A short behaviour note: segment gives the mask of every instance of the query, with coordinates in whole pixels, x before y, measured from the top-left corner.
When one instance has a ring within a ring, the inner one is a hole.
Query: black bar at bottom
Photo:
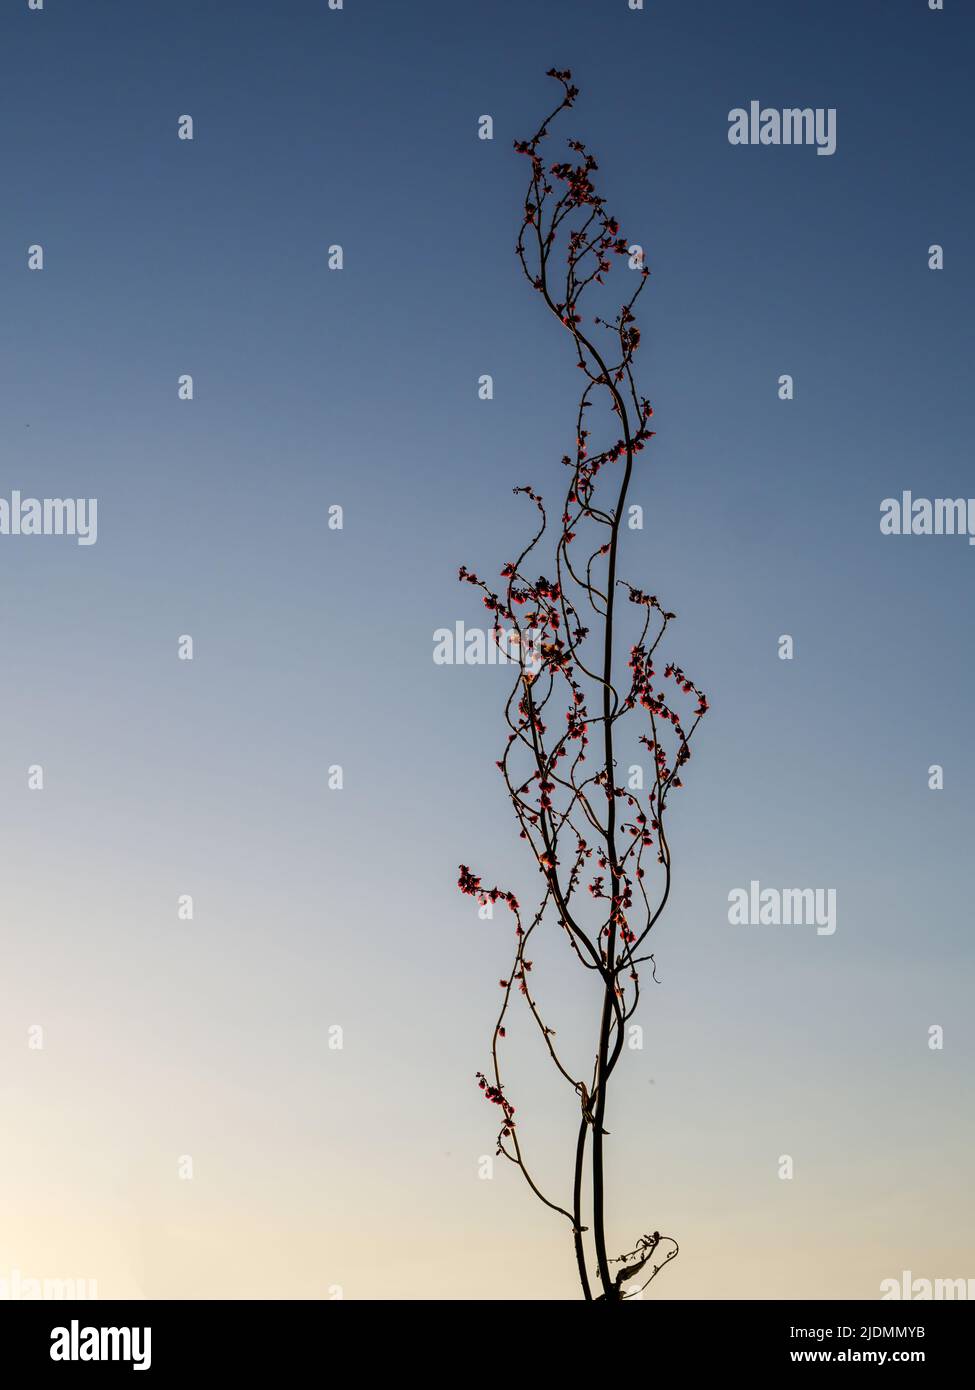
[[[610,1358],[624,1380],[662,1369],[786,1372],[798,1367],[867,1366],[908,1375],[920,1368],[944,1371],[968,1364],[973,1326],[972,1307],[967,1301],[680,1302],[644,1299],[627,1309],[593,1305],[591,1313],[571,1303],[524,1302],[202,1301],[0,1301],[0,1350],[5,1384],[15,1385],[15,1376],[53,1378],[69,1384],[77,1375],[145,1375],[168,1384],[199,1373],[247,1376],[268,1373],[325,1377],[359,1367],[371,1377],[384,1364],[395,1374],[439,1378],[448,1370],[461,1382],[516,1368],[524,1349],[550,1378],[564,1368],[576,1379],[605,1341],[599,1335],[608,1316],[620,1328]]]

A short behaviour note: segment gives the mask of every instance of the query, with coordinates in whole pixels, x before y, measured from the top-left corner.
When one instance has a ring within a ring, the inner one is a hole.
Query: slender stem
[[[597,1100],[594,1112],[592,1167],[593,1207],[593,1227],[598,1271],[606,1299],[615,1298],[615,1292],[609,1269],[605,1235],[604,1195],[603,1122],[606,1106],[606,1067],[612,1012],[610,992],[612,987],[607,981],[600,1026]]]
[[[581,1218],[582,1192],[584,1174],[587,1122],[584,1118],[580,1124],[576,1149],[573,1197],[574,1229],[574,1244],[580,1280],[585,1300],[592,1301],[592,1293],[586,1263],[585,1250],[582,1236],[583,1230]]]
[[[611,528],[607,579],[603,673],[603,720],[606,784],[608,799],[606,841],[611,887],[611,910],[607,940],[603,1003],[600,1025],[593,1134],[592,1176],[593,1182],[593,1229],[599,1275],[607,1299],[618,1299],[618,1292],[609,1271],[605,1235],[605,1185],[603,1131],[609,1073],[609,1042],[614,1013],[616,983],[615,966],[617,922],[616,917],[620,880],[615,841],[616,821],[615,768],[613,733],[613,627],[616,591],[616,570],[619,530],[633,467],[633,449],[628,416],[623,399],[612,384],[606,367],[596,349],[579,334],[595,358],[614,398],[624,433],[626,464]]]

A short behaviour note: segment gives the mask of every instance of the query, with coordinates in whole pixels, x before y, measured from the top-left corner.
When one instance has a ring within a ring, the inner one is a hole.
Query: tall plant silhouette
[[[643,1233],[625,1254],[610,1256],[606,1232],[605,1126],[611,1080],[622,1057],[627,1027],[640,1002],[641,975],[654,966],[647,939],[667,903],[671,885],[671,853],[665,830],[667,803],[690,756],[690,740],[709,704],[700,689],[672,662],[656,673],[656,652],[674,616],[652,595],[618,577],[618,563],[632,477],[651,437],[652,407],[634,383],[633,362],[641,340],[633,309],[650,275],[595,188],[596,161],[583,143],[572,138],[568,161],[548,163],[541,153],[551,125],[579,96],[569,71],[549,70],[562,89],[561,100],[530,140],[514,142],[532,168],[516,250],[525,275],[569,338],[582,381],[572,452],[562,458],[569,480],[556,530],[540,495],[528,486],[514,488],[535,507],[537,529],[515,558],[503,566],[499,591],[463,566],[459,577],[482,591],[496,640],[518,653],[517,678],[504,710],[509,733],[498,765],[521,831],[544,883],[529,912],[509,889],[488,888],[468,865],[460,866],[459,887],[482,903],[504,903],[514,917],[514,959],[501,985],[503,1001],[493,1030],[490,1071],[476,1076],[484,1095],[502,1111],[497,1151],[518,1166],[538,1200],[569,1221],[583,1297],[617,1301],[637,1295],[678,1252],[677,1240],[654,1230]],[[570,1196],[557,1201],[543,1191],[525,1158],[524,1138],[500,1068],[508,1010],[520,993],[578,1113]],[[593,1051],[579,1063],[564,1057],[537,1001],[529,953],[532,937],[546,923],[563,933],[572,958],[593,977]],[[621,260],[636,285],[613,317],[584,319],[582,312]],[[649,768],[645,789],[632,773],[624,787],[617,765],[625,747],[637,753],[637,738]],[[601,405],[605,413],[603,445],[595,450],[591,414]],[[549,578],[534,573],[543,556]]]

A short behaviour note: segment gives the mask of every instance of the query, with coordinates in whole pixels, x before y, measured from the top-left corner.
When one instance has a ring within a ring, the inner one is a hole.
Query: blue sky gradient
[[[3,6],[2,494],[98,497],[99,541],[0,536],[5,727],[0,772],[5,888],[0,1095],[12,1136],[0,1156],[0,1271],[98,1278],[101,1296],[526,1297],[574,1295],[569,1238],[506,1170],[478,1180],[495,1121],[476,1090],[511,941],[506,921],[482,922],[454,886],[459,861],[529,897],[536,884],[497,777],[506,671],[433,664],[433,631],[484,618],[456,566],[496,573],[532,524],[513,486],[560,487],[579,385],[566,340],[522,279],[513,253],[526,169],[510,148],[555,103],[546,68],[571,66],[582,95],[560,129],[594,149],[609,204],[651,265],[638,363],[659,431],[634,488],[647,528],[625,536],[623,571],[679,613],[668,649],[713,701],[672,822],[676,885],[655,946],[662,985],[646,997],[644,1051],[631,1055],[613,1105],[613,1220],[621,1250],[636,1229],[674,1229],[683,1253],[654,1288],[660,1297],[875,1297],[888,1276],[972,1277],[970,856],[975,768],[971,742],[973,549],[961,538],[880,536],[882,498],[973,495],[969,410],[973,288],[969,80],[975,13],[958,2],[935,14],[923,0],[656,3],[508,0],[486,5],[378,0],[186,3],[48,0],[43,13]],[[837,108],[837,151],[729,145],[728,111],[751,102]],[[728,925],[728,892],[751,882],[837,889],[838,931]],[[531,1148],[554,1186],[568,1185],[561,1110],[528,1038],[513,1037],[509,1070]],[[551,1008],[583,1042],[597,1018],[557,940],[538,958]],[[44,244],[44,272],[27,271],[27,246]],[[180,893],[194,894],[194,921],[176,920]],[[777,399],[779,374],[795,376],[796,400]],[[180,374],[193,373],[195,400],[176,399]],[[27,791],[27,766],[40,763],[44,792]],[[945,246],[945,270],[928,270],[930,244]],[[182,633],[195,638],[192,664],[175,656]],[[777,1178],[779,1154],[795,1157],[795,1179]],[[194,116],[194,141],[176,139],[181,114]],[[494,400],[477,400],[480,374],[494,376]],[[44,1025],[44,1051],[25,1045],[30,1025]],[[795,660],[777,659],[782,633],[795,637]],[[328,790],[329,765],[343,765],[345,789]]]

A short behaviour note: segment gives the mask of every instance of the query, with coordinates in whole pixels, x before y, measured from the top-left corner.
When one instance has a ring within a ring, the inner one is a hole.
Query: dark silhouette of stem
[[[529,487],[515,488],[536,507],[539,527],[501,574],[507,585],[503,594],[462,566],[459,577],[481,591],[498,643],[505,632],[517,646],[517,677],[504,711],[509,734],[499,766],[519,826],[545,882],[541,901],[526,927],[513,892],[487,886],[464,864],[458,885],[482,903],[504,903],[514,916],[516,946],[492,1040],[493,1080],[478,1072],[479,1087],[503,1113],[497,1151],[517,1166],[538,1200],[570,1221],[580,1285],[585,1301],[622,1301],[634,1295],[623,1287],[652,1268],[641,1289],[679,1252],[676,1241],[655,1231],[642,1235],[628,1254],[611,1258],[606,1229],[606,1121],[610,1080],[622,1055],[625,1027],[640,1002],[640,966],[656,959],[641,949],[669,899],[673,863],[664,824],[667,802],[690,755],[689,742],[708,706],[705,696],[678,666],[668,663],[662,678],[699,702],[686,729],[652,662],[674,613],[617,575],[621,528],[636,460],[652,437],[650,402],[637,393],[631,366],[641,338],[632,309],[650,274],[622,237],[592,181],[597,162],[579,140],[568,142],[578,161],[546,165],[539,151],[553,120],[576,101],[569,71],[551,70],[563,97],[530,141],[515,142],[533,169],[516,249],[525,276],[570,338],[584,383],[577,412],[575,457],[562,457],[571,474],[547,576],[533,577],[528,567],[550,527],[544,500]],[[574,1154],[571,1209],[545,1195],[526,1163],[515,1112],[502,1081],[499,1047],[514,992],[522,995],[560,1079],[571,1088],[581,1109]],[[556,1043],[530,983],[533,962],[526,952],[535,930],[552,916],[580,965],[599,979],[599,1022],[594,1051],[574,1064]],[[639,273],[636,287],[611,321],[597,315],[592,322],[609,333],[610,349],[598,347],[580,312],[583,295],[604,283],[615,259],[625,256]],[[639,708],[645,713],[650,733],[639,738],[652,758],[652,787],[617,783],[616,723]],[[616,439],[593,454],[587,413],[599,400],[608,407]],[[622,683],[618,651],[628,620],[617,604],[620,587],[642,617],[630,621],[628,676]],[[619,464],[622,473],[612,506],[599,501],[599,475]],[[654,848],[662,882],[659,893],[648,894],[643,859]],[[588,752],[590,728],[603,726],[598,771]],[[585,1237],[590,1232],[600,1293],[593,1294]],[[595,545],[583,563],[572,558],[585,548],[584,535]],[[590,1227],[583,1224],[587,1187],[592,1209]],[[667,1254],[653,1262],[662,1241]]]

